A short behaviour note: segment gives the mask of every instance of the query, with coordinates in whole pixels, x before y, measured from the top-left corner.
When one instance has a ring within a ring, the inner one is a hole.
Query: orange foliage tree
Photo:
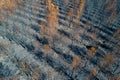
[[[26,1],[24,0],[1,0],[0,3],[0,11],[4,9],[8,9],[6,10],[10,11],[18,5],[16,4],[18,4],[23,1]]]
[[[57,6],[56,8],[54,4],[50,2],[49,4],[48,11],[49,11],[48,16],[48,26],[50,27],[49,32],[50,30],[50,34],[54,35],[56,33],[58,25],[58,14],[59,10]],[[50,1],[51,0],[49,0],[49,1]]]
[[[105,60],[105,65],[110,64],[112,64],[114,62],[114,58],[112,54],[107,54],[107,56],[106,54],[104,58]]]
[[[115,55],[111,54],[107,54],[103,57],[105,58],[101,61],[101,67],[106,68],[110,68],[111,66],[115,61],[114,57],[113,56]]]
[[[3,9],[4,11],[4,9],[9,12],[12,13],[13,11],[12,12],[13,8],[17,7],[17,5],[23,1],[26,1],[24,0],[0,0],[0,12],[2,12]],[[1,18],[2,18],[2,14],[0,13],[0,21],[2,21]]]
[[[88,56],[92,57],[93,56],[94,56],[96,52],[96,48],[95,47],[91,47],[88,51]]]
[[[90,71],[89,76],[89,77],[93,77],[97,75],[98,71],[98,67],[95,67]]]
[[[78,66],[80,61],[81,61],[81,57],[77,56],[78,55],[75,55],[73,60],[72,64],[71,64],[73,68],[77,67]]]
[[[79,6],[79,10],[78,10],[76,18],[73,22],[76,26],[79,22],[79,20],[82,14],[86,1],[87,0],[81,0],[81,4]],[[77,0],[77,2],[78,2],[78,1]]]
[[[68,13],[67,19],[70,20],[71,19],[73,14],[74,14],[74,10],[72,9],[70,9]]]
[[[47,20],[48,24],[47,22],[47,28],[48,28],[46,33],[48,34],[50,38],[53,38],[54,36],[57,32],[58,28],[57,29],[58,25],[58,15],[59,11],[58,7],[57,7],[53,4],[51,0],[49,0],[45,1],[45,2],[47,9],[48,13],[47,14]]]

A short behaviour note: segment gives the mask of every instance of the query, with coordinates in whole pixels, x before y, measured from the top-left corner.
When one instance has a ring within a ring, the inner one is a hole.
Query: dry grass
[[[31,76],[31,80],[39,80],[41,76],[41,72],[40,68],[37,68],[33,69]]]
[[[0,78],[0,80],[21,80],[16,76],[10,76],[12,77]]]
[[[8,50],[7,49],[7,48],[9,45],[10,44],[0,42],[0,51]]]
[[[79,4],[80,0],[75,0],[75,6],[78,7],[79,7]]]
[[[69,2],[69,0],[64,0],[66,4],[67,6]]]
[[[120,76],[114,76],[110,77],[110,79],[108,80],[120,80]]]
[[[19,62],[19,66],[21,70],[21,74],[22,74],[26,73],[29,69],[29,67],[30,69],[29,62],[27,63],[22,60],[19,60],[18,64]]]
[[[96,33],[91,33],[90,37],[94,39],[96,39],[97,36]]]
[[[52,48],[48,45],[44,45],[44,53],[47,54],[51,49]]]

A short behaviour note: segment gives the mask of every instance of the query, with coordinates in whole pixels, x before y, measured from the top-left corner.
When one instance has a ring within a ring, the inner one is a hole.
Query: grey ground
[[[42,35],[40,35],[40,29],[39,24],[42,23],[47,24],[46,17],[46,9],[44,3],[43,5],[43,0],[26,0],[25,2],[20,4],[18,8],[13,9],[13,14],[9,14],[5,11],[2,12],[4,18],[3,22],[0,23],[0,80],[6,79],[7,80],[110,80],[110,77],[119,77],[120,75],[120,38],[119,34],[116,36],[114,36],[115,32],[120,28],[120,12],[119,14],[120,9],[119,5],[120,1],[118,0],[117,10],[118,12],[117,16],[115,19],[111,19],[111,22],[107,23],[106,21],[108,18],[109,12],[104,11],[104,1],[102,0],[86,0],[86,2],[83,14],[77,26],[73,25],[72,21],[68,21],[66,16],[70,8],[73,8],[77,10],[74,6],[73,4],[74,0],[70,0],[68,5],[64,4],[64,0],[53,0],[54,4],[59,7],[59,24],[57,36],[52,43],[51,41],[50,41]],[[104,68],[100,65],[101,61],[103,61],[106,54],[114,54],[114,58],[115,60],[114,65],[113,63],[111,67],[108,66]],[[79,64],[81,65],[75,68],[74,69],[71,65],[73,58],[74,55],[78,55],[77,56],[82,58],[82,60]],[[87,54],[88,49],[87,46],[95,46],[97,49],[96,54],[91,59]],[[94,67],[98,67],[99,71],[98,71],[96,76],[89,78],[88,76],[90,72]],[[47,44],[51,45],[51,49],[47,52],[47,55],[45,55],[44,45]],[[75,40],[73,35],[77,34],[72,32],[78,32],[80,34],[79,35]],[[90,36],[94,33],[97,36],[95,37]],[[88,27],[86,27],[86,23],[89,23]],[[102,42],[98,45],[97,42]]]

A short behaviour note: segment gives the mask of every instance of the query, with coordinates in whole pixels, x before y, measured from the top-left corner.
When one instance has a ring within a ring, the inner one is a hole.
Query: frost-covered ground
[[[73,19],[68,20],[68,14],[71,9],[78,10],[74,4],[75,0],[70,0],[67,4],[62,0],[52,0],[55,6],[59,8],[58,20],[59,26],[58,24],[58,29],[56,35],[50,39],[40,33],[41,31],[40,24],[48,24],[47,19],[47,11],[45,3],[44,5],[44,0],[27,0],[21,3],[18,7],[14,8],[12,13],[10,13],[5,10],[1,12],[2,16],[2,20],[0,23],[0,80],[120,80],[120,23],[120,7],[119,5],[120,1],[118,0],[112,9],[112,3],[106,6],[104,0],[86,0],[83,13],[77,25],[73,24]],[[111,13],[115,13],[113,9],[116,9],[116,14],[110,17]],[[110,10],[105,7],[109,6]],[[112,0],[108,0],[109,2]]]

